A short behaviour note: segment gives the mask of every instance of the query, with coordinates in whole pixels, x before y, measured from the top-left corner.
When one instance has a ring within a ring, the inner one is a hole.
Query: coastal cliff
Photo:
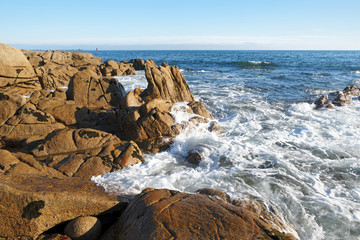
[[[269,210],[269,206],[262,204],[258,201],[238,202],[231,200],[226,194],[213,190],[204,190],[191,194],[164,189],[147,189],[137,196],[110,195],[90,181],[90,177],[123,169],[144,162],[144,153],[155,153],[167,149],[175,136],[188,126],[188,122],[176,123],[170,111],[175,103],[186,102],[186,111],[194,116],[190,121],[196,124],[204,122],[212,123],[208,131],[219,131],[211,114],[201,102],[197,102],[179,68],[163,63],[159,66],[152,60],[135,59],[119,62],[110,60],[105,62],[89,53],[76,53],[55,51],[37,52],[17,49],[0,43],[0,165],[1,203],[0,238],[11,239],[23,238],[36,239],[161,239],[296,239],[296,232],[290,224]],[[127,92],[114,76],[135,75],[137,70],[144,70],[148,85],[146,89],[135,89]],[[189,159],[196,159],[196,155],[190,155]],[[86,216],[97,216],[98,220],[91,218]]]

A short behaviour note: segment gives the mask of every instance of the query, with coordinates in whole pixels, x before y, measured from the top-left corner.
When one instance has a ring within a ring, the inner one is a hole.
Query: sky
[[[81,49],[92,50],[96,48],[107,50],[223,50],[360,50],[360,0],[221,0],[184,0],[180,1],[110,0],[105,1],[81,0],[45,0],[0,0],[0,42],[20,48],[35,49]]]

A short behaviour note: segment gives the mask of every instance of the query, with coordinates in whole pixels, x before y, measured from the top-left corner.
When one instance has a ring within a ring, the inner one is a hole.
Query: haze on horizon
[[[291,50],[360,50],[360,29],[357,25],[360,21],[360,15],[357,11],[360,7],[360,0],[304,0],[300,1],[278,0],[260,0],[256,1],[230,0],[225,0],[221,2],[212,0],[185,0],[177,3],[168,1],[119,1],[111,0],[104,2],[90,0],[86,1],[81,0],[75,1],[48,1],[40,0],[36,1],[15,0],[2,2],[2,12],[0,16],[1,32],[0,42],[20,48],[37,49],[82,49],[91,50],[97,48],[101,49],[136,50]]]

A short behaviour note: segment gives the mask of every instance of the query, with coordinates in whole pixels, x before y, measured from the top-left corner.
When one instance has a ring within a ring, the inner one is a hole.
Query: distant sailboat
[[[96,48],[96,51],[98,51],[98,48]]]

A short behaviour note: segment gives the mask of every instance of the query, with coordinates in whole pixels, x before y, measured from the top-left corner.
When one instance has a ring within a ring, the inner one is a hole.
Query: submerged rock
[[[323,107],[328,108],[334,108],[334,106],[343,106],[347,105],[351,103],[353,97],[359,97],[360,95],[360,88],[355,85],[350,85],[352,86],[348,86],[342,91],[333,92],[328,95],[323,95],[314,102],[315,106],[316,109],[323,108]],[[332,97],[330,99],[329,95],[330,96]]]

